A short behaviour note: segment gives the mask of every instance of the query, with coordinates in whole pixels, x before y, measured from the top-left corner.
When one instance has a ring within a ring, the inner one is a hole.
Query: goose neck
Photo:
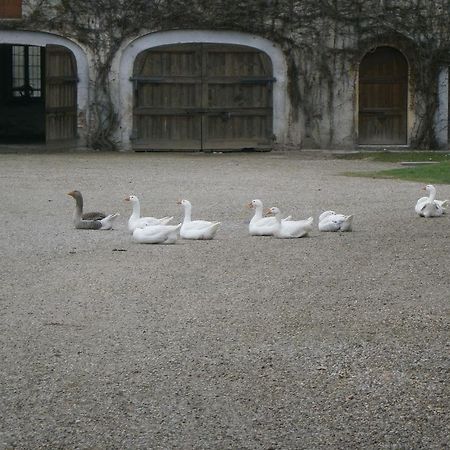
[[[83,207],[83,199],[80,195],[75,198],[76,202],[76,206],[82,213]]]
[[[189,204],[185,204],[184,207],[184,222],[191,222],[191,218],[192,206]]]
[[[73,217],[75,222],[77,222],[81,220],[82,219],[83,205],[83,201],[82,197],[78,196],[74,198],[76,203],[74,212]]]
[[[140,218],[140,205],[139,201],[133,201],[132,204],[132,216],[135,218]]]
[[[436,194],[436,189],[434,187],[430,187],[429,190],[429,202],[434,202]]]
[[[263,206],[259,205],[258,205],[254,207],[255,209],[254,218],[259,219],[263,217]]]

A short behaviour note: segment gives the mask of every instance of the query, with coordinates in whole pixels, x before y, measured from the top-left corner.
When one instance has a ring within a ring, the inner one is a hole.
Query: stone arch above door
[[[281,50],[271,42],[260,37],[237,32],[201,31],[171,31],[154,33],[137,38],[125,46],[114,62],[111,79],[119,85],[119,96],[115,99],[120,123],[120,134],[118,138],[123,144],[124,149],[131,149],[131,143],[130,138],[132,134],[133,112],[133,86],[132,82],[134,62],[137,56],[144,51],[157,47],[168,45],[194,43],[240,45],[256,49],[267,54],[271,61],[273,69],[273,76],[276,80],[273,84],[273,133],[277,142],[284,142],[287,136],[289,111],[290,107],[286,92],[287,78],[287,68],[284,56]]]

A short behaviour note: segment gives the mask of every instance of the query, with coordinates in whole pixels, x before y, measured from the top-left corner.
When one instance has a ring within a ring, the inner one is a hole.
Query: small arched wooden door
[[[359,75],[359,117],[358,126],[359,144],[366,145],[407,145],[407,103],[408,81],[408,62],[401,52],[393,48],[383,46],[375,49],[365,55],[360,64]]]
[[[55,45],[47,45],[46,50],[46,93],[45,97],[46,117],[46,141],[50,142],[76,139],[77,135],[77,84],[78,80],[76,63],[75,58],[72,52],[64,47]]]
[[[136,58],[132,80],[134,85],[133,131],[132,140],[134,150],[222,150],[248,148],[269,149],[272,142],[272,65],[269,57],[264,53],[253,48],[235,45],[195,43],[163,46],[144,51]]]

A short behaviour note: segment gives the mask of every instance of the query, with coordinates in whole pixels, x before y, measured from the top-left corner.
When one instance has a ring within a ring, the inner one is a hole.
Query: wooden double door
[[[270,149],[272,142],[272,86],[273,80],[271,59],[264,53],[249,47],[232,45],[201,44],[184,44],[159,47],[143,52],[136,58],[132,80],[134,84],[133,148],[137,150],[195,150]]]
[[[407,103],[408,81],[408,62],[401,52],[393,48],[383,46],[377,48],[365,55],[360,64],[359,75],[359,124],[358,128],[359,144],[368,145],[402,145],[407,144]]]

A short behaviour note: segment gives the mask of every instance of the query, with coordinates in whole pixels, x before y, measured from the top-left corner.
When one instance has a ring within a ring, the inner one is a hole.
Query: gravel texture
[[[375,449],[449,449],[449,286],[450,217],[422,219],[414,214],[415,201],[421,196],[420,183],[341,176],[343,171],[385,168],[387,164],[362,161],[341,161],[319,154],[274,152],[231,154],[124,154],[120,153],[0,154],[2,284],[0,330],[0,449],[9,449]],[[223,222],[214,241],[179,241],[173,246],[133,244],[125,226],[131,210],[124,197],[132,192],[140,198],[144,215],[182,217],[176,199],[187,198],[193,203],[193,217]],[[317,217],[323,208],[355,214],[353,233],[319,233],[316,228],[309,238],[289,240],[248,236],[247,225],[252,213],[243,206],[254,197],[297,218]],[[72,223],[73,201],[66,193],[77,188],[84,194],[85,208],[121,213],[113,231],[74,230]],[[439,198],[450,198],[450,185],[437,186]]]

